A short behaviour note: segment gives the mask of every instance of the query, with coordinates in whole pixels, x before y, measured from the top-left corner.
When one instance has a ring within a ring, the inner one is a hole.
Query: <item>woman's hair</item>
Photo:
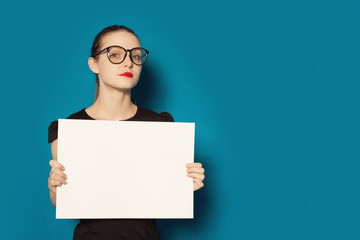
[[[109,33],[119,31],[125,31],[131,33],[135,36],[136,36],[140,43],[140,40],[138,36],[136,35],[134,31],[127,27],[122,25],[113,25],[103,29],[102,31],[97,34],[93,42],[91,50],[91,56],[93,56],[98,52],[102,50],[103,49],[100,49],[102,43],[101,41],[104,36]],[[95,102],[99,94],[99,78],[97,74],[95,74],[96,76],[95,96],[94,102]]]

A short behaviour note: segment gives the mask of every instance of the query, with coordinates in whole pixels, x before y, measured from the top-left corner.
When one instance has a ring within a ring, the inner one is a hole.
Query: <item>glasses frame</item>
[[[108,60],[112,63],[115,64],[120,64],[125,61],[126,57],[127,57],[127,53],[130,52],[129,56],[131,61],[136,65],[140,66],[146,63],[148,57],[149,51],[145,49],[140,47],[136,47],[131,49],[126,49],[123,47],[116,45],[112,45],[103,49],[91,57],[93,57],[94,58],[105,51],[106,51]],[[110,56],[109,49],[113,47],[118,47],[122,48],[125,52],[125,54],[124,58],[121,62],[117,63],[112,62],[110,58]],[[135,49],[141,49],[145,51],[146,58],[144,62],[141,64],[137,64],[132,58],[132,56],[131,51]]]

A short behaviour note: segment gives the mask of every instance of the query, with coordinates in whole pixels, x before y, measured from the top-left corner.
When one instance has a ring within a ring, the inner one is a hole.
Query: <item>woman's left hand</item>
[[[203,167],[202,169],[202,164],[200,163],[188,163],[187,165],[186,163],[187,171],[187,176],[193,178],[193,190],[195,191],[203,187],[204,185],[203,181],[205,177],[204,173],[205,171]]]

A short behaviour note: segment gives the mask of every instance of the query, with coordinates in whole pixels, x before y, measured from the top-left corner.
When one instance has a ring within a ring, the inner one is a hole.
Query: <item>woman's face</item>
[[[123,91],[130,91],[138,82],[140,75],[142,67],[133,63],[130,58],[130,52],[127,52],[127,56],[123,62],[119,64],[114,64],[110,62],[107,56],[107,52],[105,51],[98,55],[96,60],[89,58],[89,65],[92,71],[98,74],[99,79],[100,89],[103,87],[108,88],[114,88]],[[116,45],[120,46],[126,49],[131,49],[137,47],[141,47],[139,41],[136,36],[131,33],[124,31],[117,31],[106,34],[102,37],[101,42],[101,50],[109,46]],[[124,76],[119,76],[124,73],[129,71],[132,75],[132,77]]]

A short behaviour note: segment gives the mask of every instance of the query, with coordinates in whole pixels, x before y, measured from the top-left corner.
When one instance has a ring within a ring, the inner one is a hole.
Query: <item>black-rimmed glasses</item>
[[[122,63],[125,59],[128,51],[130,54],[130,58],[133,63],[137,65],[143,65],[146,61],[149,53],[146,49],[138,47],[131,49],[126,49],[120,46],[114,45],[113,45],[106,48],[105,48],[94,55],[91,57],[95,57],[103,52],[107,51],[107,56],[110,62],[114,64],[118,64]]]

